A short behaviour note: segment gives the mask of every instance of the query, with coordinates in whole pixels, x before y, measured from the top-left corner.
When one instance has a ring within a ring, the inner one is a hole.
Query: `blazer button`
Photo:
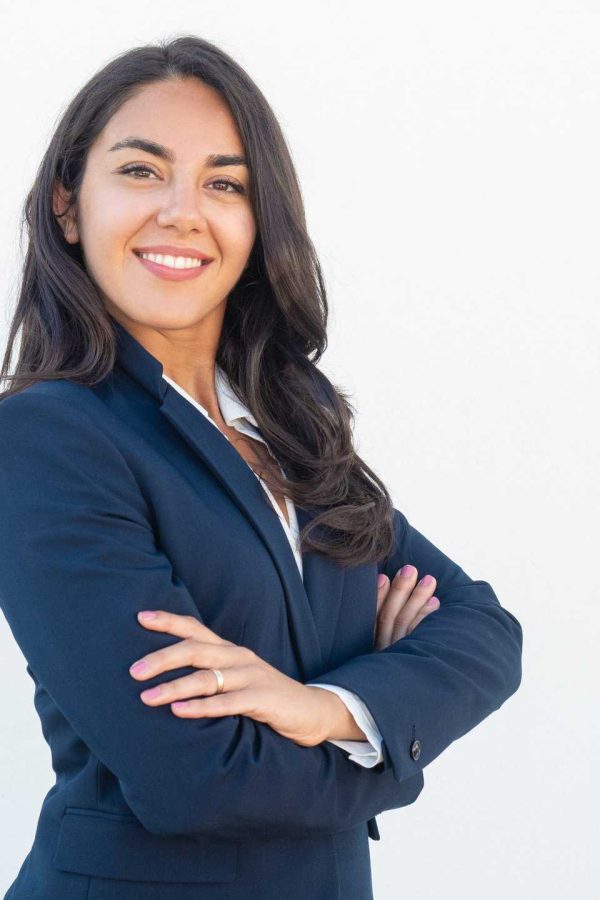
[[[410,753],[413,760],[418,760],[420,756],[421,752],[421,742],[417,739],[412,742],[410,746]]]

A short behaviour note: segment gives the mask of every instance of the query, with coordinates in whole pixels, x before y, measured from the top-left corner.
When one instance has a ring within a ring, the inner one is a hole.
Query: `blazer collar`
[[[163,365],[111,316],[117,337],[117,363],[133,379],[147,390],[159,404],[160,411],[219,481],[254,527],[269,551],[283,583],[292,641],[301,675],[305,681],[322,674],[332,648],[342,598],[343,568],[326,556],[312,552],[303,554],[303,580],[282,525],[258,479],[242,457],[216,426],[197,410],[163,378]],[[303,528],[317,511],[296,506],[299,528]],[[190,471],[190,479],[202,491],[202,481]]]
[[[156,358],[115,319],[109,314],[116,334],[117,362],[132,378],[138,382],[154,397],[159,401],[163,400],[169,386],[163,378],[163,367],[161,362]]]

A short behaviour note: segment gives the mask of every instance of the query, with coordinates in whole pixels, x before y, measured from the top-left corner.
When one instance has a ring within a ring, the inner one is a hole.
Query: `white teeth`
[[[148,259],[162,265],[172,268],[179,269],[199,267],[203,264],[201,259],[181,256],[164,255],[147,252],[140,252],[139,255],[141,258]]]

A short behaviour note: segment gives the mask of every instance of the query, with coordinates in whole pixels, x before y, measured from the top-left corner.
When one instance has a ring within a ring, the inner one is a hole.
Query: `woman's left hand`
[[[331,711],[329,692],[305,685],[287,676],[263,660],[251,649],[224,639],[193,617],[157,610],[155,619],[144,619],[138,613],[138,621],[146,628],[175,635],[183,640],[142,657],[147,667],[135,671],[130,667],[131,676],[141,681],[180,667],[195,666],[198,672],[160,684],[151,689],[152,697],[142,692],[140,697],[148,706],[159,706],[170,702],[173,713],[183,718],[217,717],[241,714],[267,724],[280,734],[303,746],[313,746],[326,740]],[[216,695],[217,681],[211,668],[219,669],[224,677],[224,691]],[[175,701],[187,700],[186,705],[177,706]]]

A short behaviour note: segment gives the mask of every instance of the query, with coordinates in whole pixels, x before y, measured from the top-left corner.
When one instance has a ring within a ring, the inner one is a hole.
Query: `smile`
[[[147,252],[133,251],[142,264],[152,273],[168,280],[185,280],[196,277],[207,269],[212,260],[202,260],[191,257],[167,255]]]
[[[147,252],[137,252],[141,259],[149,259],[161,265],[178,269],[195,267],[209,262],[209,260],[203,260],[191,257],[179,256],[173,256]]]

